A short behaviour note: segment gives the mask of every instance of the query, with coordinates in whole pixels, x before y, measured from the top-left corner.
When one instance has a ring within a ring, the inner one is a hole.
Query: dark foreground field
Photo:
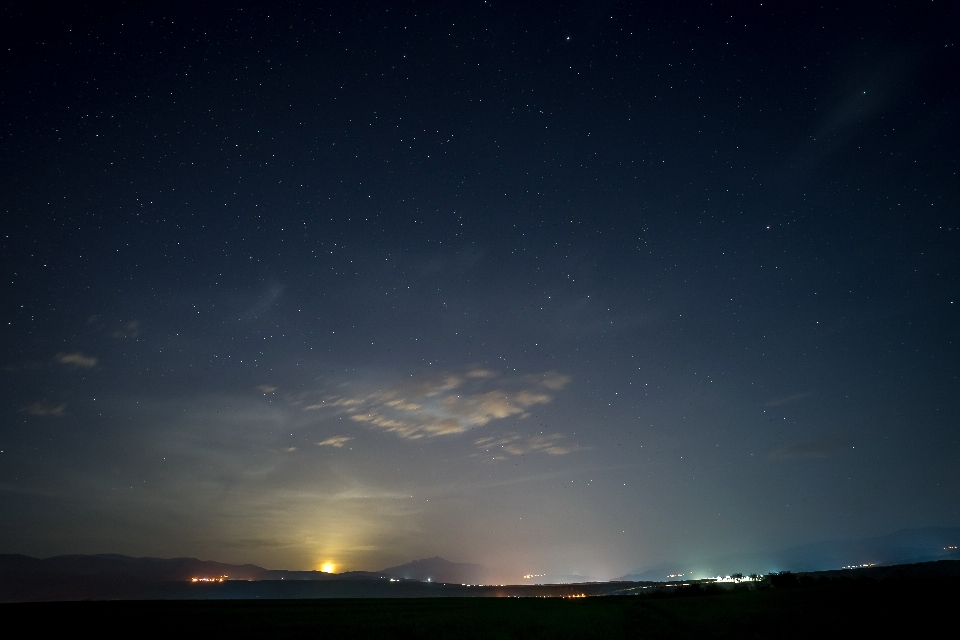
[[[32,635],[49,636],[54,633],[114,636],[179,636],[293,638],[728,638],[893,637],[952,636],[956,633],[960,578],[936,579],[849,580],[774,588],[711,593],[696,589],[667,596],[612,596],[575,599],[545,598],[462,598],[224,601],[137,601],[0,604],[0,615],[6,629],[29,628]]]

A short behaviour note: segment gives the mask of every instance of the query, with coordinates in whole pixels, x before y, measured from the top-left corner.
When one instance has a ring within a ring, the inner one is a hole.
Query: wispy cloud
[[[407,439],[417,439],[428,436],[448,435],[465,431],[465,427],[457,420],[453,418],[439,419],[430,415],[417,416],[418,420],[406,420],[391,418],[375,412],[351,415],[350,419],[356,422],[366,423]]]
[[[90,369],[96,366],[98,361],[96,357],[84,355],[81,351],[70,353],[57,353],[54,359],[58,362],[65,365],[83,368]]]
[[[563,389],[572,380],[570,376],[558,373],[554,371],[549,371],[542,374],[539,383],[543,386],[554,391]]]
[[[129,322],[123,323],[123,325],[111,333],[111,337],[117,340],[122,340],[135,338],[139,336],[140,332],[140,324],[138,320],[134,320]]]
[[[516,433],[510,433],[503,436],[489,437],[477,439],[474,443],[477,447],[487,452],[499,454],[503,457],[507,455],[521,455],[541,452],[553,455],[565,455],[579,449],[577,445],[567,442],[563,434],[557,433],[546,435],[536,435],[528,437],[523,437]]]
[[[480,367],[476,367],[468,370],[466,374],[467,378],[482,379],[488,379],[493,378],[497,376],[496,372],[492,371],[492,370]]]
[[[306,395],[300,399],[304,411],[324,410],[346,415],[352,421],[380,429],[406,439],[416,439],[461,433],[508,417],[525,418],[533,406],[551,403],[555,394],[570,382],[571,377],[553,372],[532,376],[508,378],[488,369],[472,366],[463,373],[446,373],[414,381],[404,381],[388,388],[366,393],[330,395],[309,401]],[[539,449],[546,450],[551,445],[541,444]]]
[[[434,379],[430,379],[420,382],[411,390],[414,394],[426,397],[434,397],[448,391],[454,390],[460,387],[464,381],[460,376],[454,375],[447,375]]]
[[[264,394],[270,394],[275,392],[278,388],[277,386],[266,384],[258,385],[257,389]]]
[[[495,390],[480,394],[449,396],[443,399],[440,404],[446,412],[455,416],[467,424],[473,426],[480,426],[488,423],[492,420],[523,414],[527,408],[537,404],[546,404],[552,400],[551,396],[541,393],[534,393],[524,390],[512,393],[499,390]]]
[[[342,448],[346,443],[354,439],[352,437],[344,436],[334,436],[321,441],[316,443],[316,445],[321,446],[331,446],[337,448]]]
[[[241,315],[241,319],[246,321],[255,320],[270,310],[280,298],[284,292],[285,286],[275,282],[270,284],[266,292],[263,293],[252,306],[245,310]]]
[[[374,487],[354,487],[334,493],[330,498],[334,500],[407,500],[413,496],[400,492],[381,489]]]
[[[765,403],[765,406],[777,406],[797,401],[811,396],[813,394],[808,392],[806,393],[799,393],[783,397],[772,399]]]
[[[46,417],[61,417],[65,414],[66,404],[62,404],[53,406],[41,402],[37,402],[21,409],[21,411],[35,416]]]
[[[774,460],[807,459],[823,459],[829,457],[845,447],[846,441],[841,438],[832,438],[819,441],[793,443],[780,448],[770,453],[768,457]]]
[[[119,341],[131,339],[136,339],[141,333],[141,324],[139,320],[125,320],[97,315],[92,315],[87,320],[86,324],[98,333]]]

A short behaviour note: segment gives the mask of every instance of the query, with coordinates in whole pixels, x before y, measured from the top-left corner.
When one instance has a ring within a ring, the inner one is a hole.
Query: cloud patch
[[[577,445],[568,442],[563,434],[557,433],[546,435],[541,434],[524,438],[516,433],[510,433],[503,436],[481,438],[474,441],[474,445],[486,452],[501,454],[501,458],[507,455],[524,455],[528,453],[546,453],[550,455],[566,455],[578,449]]]
[[[141,324],[139,320],[123,320],[96,315],[92,315],[87,320],[87,326],[93,328],[96,332],[118,341],[137,339],[141,333]]]
[[[512,393],[496,390],[480,394],[449,396],[443,399],[440,403],[444,410],[471,426],[483,426],[491,421],[525,413],[526,409],[534,405],[549,403],[553,397],[543,393],[534,393],[524,390]]]
[[[342,448],[346,443],[354,439],[352,437],[344,436],[334,436],[321,441],[316,443],[317,446],[331,446],[337,448]]]
[[[553,402],[555,392],[560,390],[570,382],[570,377],[554,372],[516,378],[501,376],[491,370],[474,366],[461,373],[446,373],[414,381],[403,381],[388,388],[366,393],[350,393],[309,399],[309,394],[299,398],[303,411],[327,411],[347,416],[351,421],[388,432],[405,439],[416,439],[456,434],[510,417],[525,418],[533,407]],[[540,443],[523,446],[545,449],[553,447],[558,451],[563,446]]]
[[[468,370],[466,374],[467,378],[480,379],[488,379],[493,378],[497,376],[496,372],[492,371],[492,370],[480,367],[476,367]]]
[[[263,293],[252,306],[245,310],[241,315],[241,320],[248,321],[255,320],[268,312],[277,302],[284,292],[285,286],[275,282],[270,284],[266,292]]]
[[[466,431],[465,427],[457,420],[453,418],[438,418],[428,415],[416,420],[406,420],[391,418],[374,412],[363,414],[355,414],[349,417],[353,421],[368,424],[407,439],[417,439],[427,436],[447,435]]]
[[[96,357],[84,355],[81,351],[70,353],[59,353],[55,355],[54,359],[61,364],[80,368],[91,369],[97,365],[98,361]]]
[[[547,371],[541,377],[540,384],[548,389],[556,391],[562,390],[572,380],[570,376],[558,373],[554,371]]]
[[[53,406],[41,402],[37,402],[21,409],[21,411],[33,416],[46,417],[61,417],[65,415],[66,404],[62,404]]]
[[[138,320],[134,320],[122,324],[122,326],[118,328],[111,333],[111,337],[116,340],[136,339],[140,334],[140,324]]]

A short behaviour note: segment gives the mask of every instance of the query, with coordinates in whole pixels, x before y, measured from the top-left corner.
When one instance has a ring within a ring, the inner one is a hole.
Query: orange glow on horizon
[[[331,573],[331,574],[335,572],[336,564],[329,562],[325,562],[320,566],[320,571],[326,573]]]

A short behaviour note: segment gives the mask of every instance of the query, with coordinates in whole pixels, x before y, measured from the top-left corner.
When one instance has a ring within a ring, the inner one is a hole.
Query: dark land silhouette
[[[309,598],[328,597],[419,597],[434,595],[439,584],[461,585],[482,583],[484,566],[451,562],[439,557],[419,560],[374,572],[356,571],[333,574],[316,571],[271,570],[252,564],[239,565],[188,558],[137,558],[114,554],[56,556],[42,559],[15,554],[0,554],[0,602],[105,599]]]
[[[707,576],[689,576],[689,572],[693,565],[712,571],[708,575],[728,575],[734,572],[753,573],[766,573],[784,570],[799,572],[811,572],[828,570],[850,565],[870,564],[881,565],[902,565],[948,559],[960,559],[960,552],[956,547],[960,538],[960,527],[930,527],[926,528],[901,530],[887,535],[853,540],[830,540],[764,553],[741,554],[708,559],[693,563],[670,562],[636,569],[622,576],[619,580],[642,581],[667,581],[671,575],[683,574],[686,578]]]
[[[924,637],[953,627],[956,598],[960,593],[957,562],[943,561],[905,568],[888,567],[885,576],[869,578],[869,572],[838,572],[834,575],[780,574],[758,584],[729,586],[698,584],[655,589],[642,595],[575,598],[382,598],[242,600],[179,600],[22,603],[0,605],[7,627],[29,628],[38,635],[93,630],[108,637],[149,629],[151,634],[215,634],[219,637],[415,638],[697,638]],[[334,584],[302,581],[298,584]],[[937,577],[950,572],[954,577]]]
[[[527,596],[608,595],[646,591],[661,586],[671,589],[685,581],[708,576],[692,576],[673,564],[638,570],[611,582],[602,582],[575,576],[547,576],[536,579],[543,584],[497,586],[486,568],[477,564],[451,562],[436,556],[374,571],[354,571],[334,574],[318,571],[274,570],[251,564],[238,565],[191,558],[137,558],[114,554],[57,556],[43,559],[14,554],[0,554],[0,602],[108,599],[243,599],[467,597],[509,595]],[[960,528],[929,528],[901,531],[881,537],[849,541],[827,541],[763,555],[721,558],[699,564],[716,569],[710,576],[729,575],[735,571],[764,574],[785,569],[813,577],[947,577],[959,575],[960,555],[956,549]],[[847,565],[874,565],[837,573],[828,569]]]
[[[484,569],[479,565],[450,562],[438,557],[420,560],[375,572],[352,572],[330,574],[314,571],[269,570],[253,565],[236,565],[186,558],[166,559],[110,555],[74,555],[40,559],[19,555],[0,555],[0,602],[92,600],[226,600],[352,598],[508,597],[548,597],[633,595],[695,587],[699,588],[730,589],[733,583],[714,584],[710,581],[618,581],[528,585],[495,585],[478,583],[476,579]],[[960,560],[942,560],[923,563],[767,576],[761,585],[777,583],[786,584],[793,580],[881,579],[896,578],[924,579],[960,577]]]

